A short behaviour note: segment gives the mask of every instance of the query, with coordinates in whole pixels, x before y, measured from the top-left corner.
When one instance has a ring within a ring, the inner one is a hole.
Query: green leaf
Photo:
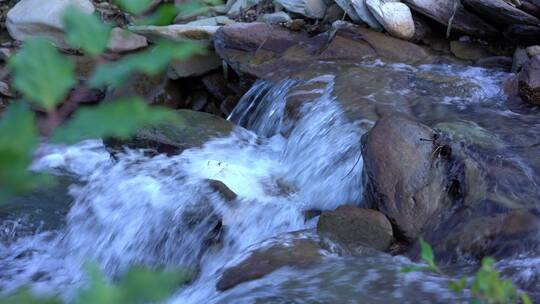
[[[6,298],[0,299],[0,304],[59,304],[63,303],[58,299],[52,298],[37,297],[32,295],[28,289],[21,289],[14,294]]]
[[[99,66],[96,70],[90,81],[90,85],[94,87],[99,87],[105,85],[118,86],[131,75],[135,72],[139,72],[151,75],[155,75],[164,70],[171,60],[185,59],[194,54],[200,53],[204,53],[205,49],[201,45],[194,43],[161,42],[157,45],[144,51],[126,57],[116,62]]]
[[[523,304],[531,304],[533,303],[529,296],[527,294],[523,293],[521,293],[520,296],[522,303]]]
[[[461,293],[466,286],[466,278],[461,278],[460,280],[451,281],[450,280],[449,287],[453,292],[457,293]]]
[[[111,28],[103,23],[101,21],[96,15],[85,13],[73,6],[69,6],[64,12],[63,17],[64,28],[66,29],[66,41],[76,48],[81,48],[88,54],[92,56],[96,56],[104,52],[107,46],[110,35]]]
[[[9,65],[13,73],[13,83],[16,88],[23,93],[24,97],[35,104],[43,107],[48,110],[54,109],[56,105],[60,103],[70,89],[75,83],[74,74],[74,63],[60,54],[50,42],[44,38],[39,37],[29,39],[23,43],[22,48],[18,53],[10,58]]]
[[[147,10],[152,2],[152,0],[114,0],[114,3],[118,5],[121,9],[129,13],[137,15]]]
[[[152,25],[163,26],[168,25],[172,23],[179,12],[178,8],[173,4],[161,4],[151,15],[147,16],[142,19],[135,21],[135,25]]]
[[[421,256],[422,260],[429,264],[433,264],[434,262],[434,255],[432,249],[432,248],[428,243],[423,240],[423,238],[420,238],[419,240],[421,248]]]
[[[34,120],[33,114],[26,103],[20,101],[16,101],[9,105],[0,123],[0,201],[12,195],[22,193],[30,190],[42,182],[42,178],[36,174],[27,171],[32,161],[32,156],[37,144],[37,131]]]
[[[80,108],[75,114],[74,118],[64,126],[56,130],[52,140],[57,141],[70,143],[77,142],[84,139],[110,137],[127,138],[135,133],[137,129],[143,126],[155,124],[173,120],[179,118],[171,111],[165,108],[153,107],[149,107],[141,98],[129,98],[111,102],[103,103],[98,106]]]

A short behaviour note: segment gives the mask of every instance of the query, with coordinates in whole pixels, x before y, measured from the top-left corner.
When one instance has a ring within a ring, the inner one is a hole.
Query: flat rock
[[[195,41],[201,43],[206,41],[209,45],[213,37],[216,32],[221,26],[209,25],[200,25],[178,24],[163,26],[133,26],[129,28],[131,31],[144,36],[151,41],[157,41],[161,39],[169,39],[175,41],[188,41],[192,42]]]
[[[384,214],[372,209],[364,209],[351,205],[343,205],[332,211],[326,211],[321,214],[317,226],[317,232],[321,235],[325,235],[345,246],[350,250],[354,252],[356,247],[370,247],[382,251],[388,250],[393,238],[393,233],[391,224]]]
[[[245,282],[259,279],[283,267],[290,267],[303,268],[308,267],[322,261],[323,257],[320,246],[314,241],[307,239],[294,240],[292,244],[284,245],[276,245],[269,248],[256,251],[238,265],[226,269],[216,285],[217,289],[221,291],[227,290]]]
[[[127,140],[109,139],[105,140],[105,144],[108,149],[114,153],[123,147],[135,149],[151,149],[160,153],[175,154],[189,148],[202,146],[206,142],[215,138],[225,137],[229,135],[235,126],[232,123],[224,119],[214,115],[201,112],[186,110],[178,110],[177,113],[181,119],[176,123],[168,123],[139,129],[133,137]]]
[[[459,41],[450,41],[450,49],[453,54],[458,58],[468,60],[478,60],[486,57],[490,57],[492,55],[485,47],[475,44],[468,43]]]
[[[326,9],[326,3],[322,0],[275,0],[275,2],[283,6],[286,10],[291,12],[300,14],[306,17],[316,19],[323,19]]]
[[[107,47],[109,51],[120,53],[128,52],[136,50],[147,47],[148,45],[147,39],[144,36],[138,35],[117,27],[112,29],[110,39]]]
[[[62,16],[65,9],[70,6],[75,6],[83,12],[90,14],[94,12],[94,7],[91,1],[87,0],[50,0],[46,1],[40,0],[21,0],[8,12],[6,20],[6,26],[9,33],[13,39],[23,41],[31,37],[38,36],[44,36],[51,40],[56,45],[61,48],[70,49],[71,47],[64,39]]]
[[[454,6],[457,2],[456,10],[452,24],[452,29],[459,32],[465,33],[472,36],[481,37],[495,37],[499,35],[498,31],[493,27],[475,15],[467,11],[459,1],[460,0],[403,0],[411,9],[444,25],[444,26],[448,26],[448,22],[452,16],[454,11]]]
[[[539,19],[511,5],[507,2],[503,0],[463,0],[464,4],[486,19],[496,24],[506,25],[519,24],[538,25],[540,21]]]

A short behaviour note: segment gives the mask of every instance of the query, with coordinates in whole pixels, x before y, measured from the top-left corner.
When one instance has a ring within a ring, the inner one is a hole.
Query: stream
[[[331,210],[343,204],[362,204],[362,160],[359,141],[383,112],[397,110],[412,114],[421,122],[433,127],[451,125],[457,135],[464,127],[478,146],[478,152],[488,163],[518,170],[522,175],[503,175],[490,185],[496,195],[527,201],[534,208],[539,208],[540,158],[540,110],[532,109],[523,113],[509,110],[502,87],[508,74],[495,70],[444,64],[413,66],[376,61],[361,63],[320,63],[281,82],[257,81],[241,100],[228,119],[238,125],[229,136],[208,141],[203,147],[189,149],[176,156],[150,156],[142,150],[125,150],[112,159],[101,140],[91,140],[70,146],[41,145],[32,169],[59,176],[58,185],[35,194],[18,198],[0,210],[0,291],[7,294],[26,284],[37,294],[58,294],[69,301],[86,282],[84,264],[94,260],[109,278],[116,278],[133,265],[146,265],[154,267],[199,269],[198,275],[192,283],[176,291],[166,303],[468,303],[468,294],[458,297],[447,288],[448,279],[428,272],[401,273],[401,268],[414,263],[406,257],[368,251],[361,257],[343,256],[331,248],[321,249],[322,263],[303,268],[283,267],[260,279],[240,284],[225,291],[217,291],[216,286],[225,269],[238,264],[252,252],[278,244],[287,246],[300,239],[320,241],[315,231],[318,217],[306,218],[305,212],[311,210]],[[498,262],[496,267],[538,301],[540,297],[540,246],[531,242],[525,249]],[[451,276],[471,275],[477,265],[465,258],[456,263],[442,266]],[[209,186],[208,179],[219,180],[239,196],[232,201],[226,200]],[[217,245],[208,243],[218,224],[224,226]],[[294,96],[303,102],[295,108],[288,105],[286,100]]]

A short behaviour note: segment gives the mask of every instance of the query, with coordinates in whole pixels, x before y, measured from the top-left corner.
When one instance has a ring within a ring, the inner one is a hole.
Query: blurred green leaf
[[[437,267],[435,263],[433,251],[431,246],[421,238],[419,239],[421,250],[421,259],[428,264],[429,268],[434,271],[436,272],[440,272],[439,268]]]
[[[34,121],[34,117],[27,104],[20,101],[16,101],[9,105],[0,123],[0,201],[12,195],[28,191],[43,181],[43,178],[37,174],[28,171],[28,167],[31,165],[33,152],[37,145],[37,130]]]
[[[453,281],[452,280],[449,284],[450,289],[454,292],[457,293],[461,293],[464,289],[466,286],[466,282],[467,284],[466,278],[461,278],[461,279]]]
[[[49,110],[54,109],[56,105],[60,103],[70,89],[75,83],[74,74],[74,63],[60,54],[50,42],[44,38],[39,37],[29,39],[23,43],[21,50],[15,55],[10,58],[9,65],[13,73],[13,83],[16,88],[23,93],[24,97],[30,101]]]
[[[76,48],[81,48],[88,54],[92,56],[96,56],[104,52],[107,46],[111,31],[111,27],[102,23],[100,19],[95,15],[85,13],[73,6],[69,6],[64,12],[63,17],[63,21],[66,32],[66,41]]]
[[[522,304],[530,304],[534,303],[532,301],[528,295],[524,293],[521,293],[520,297],[522,302]]]
[[[0,304],[61,304],[62,302],[58,299],[51,298],[37,297],[31,294],[31,292],[27,289],[23,289],[10,296],[5,298],[0,299]]]
[[[179,12],[178,8],[173,4],[166,3],[159,6],[152,14],[141,19],[135,21],[135,25],[152,25],[163,26],[168,25],[172,23]]]
[[[135,72],[139,72],[151,75],[155,75],[164,70],[168,65],[171,60],[185,59],[194,54],[204,53],[204,47],[196,43],[178,42],[172,42],[164,41],[153,47],[141,52],[126,57],[116,62],[99,66],[90,80],[90,84],[94,87],[99,87],[105,85],[118,86],[131,75]]]
[[[152,0],[114,0],[114,3],[118,5],[121,9],[129,13],[137,15],[147,10],[152,2]]]
[[[165,108],[153,107],[149,107],[142,99],[138,98],[129,98],[111,102],[103,103],[98,106],[94,106],[81,108],[76,112],[74,118],[61,128],[57,129],[53,137],[53,141],[72,143],[77,142],[84,139],[110,137],[126,138],[132,135],[140,127],[174,120],[177,116],[171,111]]]

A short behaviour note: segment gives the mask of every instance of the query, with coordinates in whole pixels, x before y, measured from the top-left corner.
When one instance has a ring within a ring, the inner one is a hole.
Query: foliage
[[[94,304],[98,303],[123,304],[152,303],[164,300],[176,289],[190,280],[190,277],[186,271],[152,271],[148,269],[140,267],[136,267],[132,268],[123,276],[121,280],[113,284],[109,284],[96,266],[89,266],[87,272],[89,276],[89,284],[87,288],[81,290],[77,296],[73,299],[73,303],[80,304]],[[55,298],[34,297],[28,289],[21,289],[13,295],[4,299],[0,299],[0,304],[55,304],[63,302],[59,299]]]
[[[520,291],[516,288],[511,280],[501,278],[499,273],[494,267],[495,260],[489,257],[485,257],[481,263],[481,267],[477,272],[470,286],[470,290],[474,298],[471,303],[480,304],[484,303],[491,304],[499,304],[516,303],[533,304],[528,295]],[[420,237],[421,255],[421,260],[427,264],[427,267],[407,267],[401,270],[407,272],[418,270],[429,270],[444,275],[436,264],[432,247]],[[458,280],[450,280],[449,284],[449,288],[456,293],[461,293],[466,289],[468,283],[466,278],[462,278]]]
[[[35,104],[44,108],[48,111],[53,110],[63,99],[75,83],[74,72],[74,63],[61,55],[49,41],[44,38],[31,38],[24,42],[20,51],[15,55],[11,57],[8,64],[11,69],[13,76],[13,83],[16,88],[21,91],[24,97]]]
[[[56,130],[53,139],[58,142],[74,143],[84,139],[105,137],[110,136],[121,138],[127,138],[136,131],[139,127],[169,121],[175,120],[176,116],[173,112],[157,107],[150,108],[142,99],[136,97],[134,98],[128,98],[109,103],[104,103],[98,106],[81,108],[76,113],[74,118],[63,127]]]
[[[66,27],[66,41],[76,48],[80,48],[85,51],[88,55],[96,56],[104,52],[107,47],[111,31],[111,27],[102,23],[96,15],[91,14],[87,14],[72,6],[66,9],[63,16],[64,29]]]
[[[114,0],[114,3],[118,5],[121,9],[129,13],[134,14],[139,14],[145,11],[149,7],[152,2],[152,0]]]

